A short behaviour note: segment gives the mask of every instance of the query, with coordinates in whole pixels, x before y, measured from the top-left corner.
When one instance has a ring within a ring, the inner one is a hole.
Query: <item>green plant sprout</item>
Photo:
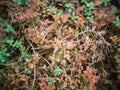
[[[58,15],[59,16],[63,14],[63,10],[56,9],[58,10],[55,11],[55,15]]]
[[[93,2],[87,2],[86,5],[87,6],[86,10],[85,15],[88,21],[88,22],[92,22],[93,20],[93,12],[92,12],[94,8],[94,6],[95,6]]]
[[[66,7],[66,11],[70,13],[71,12],[75,9],[74,8],[73,4],[68,3],[64,6]]]
[[[86,10],[85,16],[88,16],[89,17],[93,15],[92,10],[88,10],[87,12]]]
[[[77,19],[78,19],[78,17],[75,12],[72,12],[71,18],[73,21]]]
[[[110,1],[111,0],[102,0],[103,3],[106,7]]]
[[[54,5],[50,5],[50,7],[49,5],[45,11],[45,13],[47,13],[51,11],[51,9],[54,9],[56,7]]]
[[[115,26],[120,28],[120,16],[117,16],[114,22],[113,22]]]
[[[61,68],[57,66],[54,71],[55,76],[57,76],[61,75],[63,71],[62,70]]]
[[[86,3],[90,0],[81,0],[82,3]]]
[[[93,22],[94,17],[92,16],[88,16],[86,17],[89,22]]]
[[[10,25],[7,25],[7,26],[4,31],[7,33],[13,33],[14,32],[14,28]]]
[[[93,2],[89,2],[91,3],[86,3],[86,4],[88,8],[86,9],[90,10],[93,10],[95,5],[94,4]]]
[[[14,39],[11,37],[7,37],[1,42],[10,46],[12,46],[13,45]]]
[[[28,5],[28,0],[12,0],[13,2],[19,4],[20,5],[24,5],[22,6]]]
[[[118,12],[118,9],[119,8],[116,7],[112,8],[112,11],[116,12],[114,13]]]
[[[3,21],[1,17],[0,18],[0,26],[3,26]]]
[[[19,48],[19,49],[23,47],[21,42],[19,41],[15,41],[15,44],[14,42],[13,47],[18,48]]]
[[[30,57],[30,54],[26,52],[25,51],[21,57],[24,59],[26,59]]]
[[[54,78],[48,77],[48,85],[51,85],[55,83],[57,81],[53,79]]]
[[[0,47],[0,63],[4,63],[10,55],[10,52],[9,54],[7,48],[1,49]]]

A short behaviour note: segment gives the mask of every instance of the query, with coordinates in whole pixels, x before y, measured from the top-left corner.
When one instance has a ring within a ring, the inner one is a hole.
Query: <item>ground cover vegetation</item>
[[[119,90],[120,82],[120,46],[120,0],[59,0],[0,0],[0,90]]]

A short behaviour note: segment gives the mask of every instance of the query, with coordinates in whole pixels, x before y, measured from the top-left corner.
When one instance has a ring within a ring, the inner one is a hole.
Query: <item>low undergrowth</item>
[[[119,9],[113,5],[110,0],[77,0],[71,1],[73,0],[53,0],[55,1],[47,0],[0,0],[0,13],[4,12],[0,17],[0,78],[0,88],[4,90],[49,90],[101,90],[100,86],[104,85],[102,89],[109,90],[119,90],[115,86],[112,81],[108,79],[109,74],[106,69],[105,62],[110,62],[108,60],[112,45],[108,41],[107,36],[108,32],[112,32],[109,29],[111,26],[120,29],[120,22]]]

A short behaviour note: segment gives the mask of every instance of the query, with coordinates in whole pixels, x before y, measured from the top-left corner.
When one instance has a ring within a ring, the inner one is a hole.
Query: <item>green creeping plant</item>
[[[4,31],[7,33],[13,33],[14,32],[14,28],[10,25],[7,25],[7,26]]]
[[[18,48],[22,48],[23,47],[21,42],[19,41],[15,41],[15,44],[14,42],[13,47]]]
[[[47,13],[51,11],[51,9],[57,8],[53,5],[49,5],[51,6],[48,6],[46,10],[43,12]]]
[[[85,12],[85,16],[92,16],[93,15],[92,10],[88,10]]]
[[[82,3],[86,3],[90,1],[88,0],[80,0]]]
[[[3,26],[3,21],[1,17],[0,18],[0,26]]]
[[[91,3],[86,3],[86,4],[88,8],[86,9],[93,10],[95,5],[94,4],[93,2],[89,2]]]
[[[57,66],[54,71],[55,76],[57,76],[61,75],[63,71],[62,70],[61,68]]]
[[[92,22],[94,18],[93,16],[88,17],[90,16],[88,16],[86,17],[89,22]]]
[[[114,22],[113,22],[115,26],[120,28],[120,16],[117,16]]]
[[[1,49],[0,47],[0,63],[4,63],[10,55],[10,54],[7,49],[8,48]]]
[[[114,13],[118,12],[118,8],[116,7],[112,8],[112,11],[114,11]]]
[[[8,36],[1,42],[4,44],[8,44],[6,45],[11,46],[19,49],[23,48],[22,43],[21,42],[17,40],[15,41],[13,37],[12,36]],[[7,25],[7,26],[4,31],[7,33],[11,34],[10,35],[15,31],[13,27],[11,25]]]
[[[110,1],[111,0],[102,0],[103,3],[106,7]]]
[[[93,21],[93,12],[92,12],[94,8],[94,6],[95,6],[93,2],[87,2],[86,5],[87,6],[86,10],[85,15],[88,21],[91,22]]]
[[[14,39],[11,37],[7,37],[1,42],[4,44],[8,44],[6,45],[12,46],[14,42]]]
[[[28,0],[12,0],[13,2],[23,6],[27,6],[28,4]]]
[[[77,19],[78,19],[78,17],[75,12],[72,12],[71,18],[73,21]]]
[[[70,13],[71,12],[74,10],[74,6],[72,4],[68,3],[64,6],[66,7],[66,11]]]
[[[55,83],[57,81],[53,79],[54,78],[48,77],[48,82],[47,80],[48,85],[51,85]]]
[[[24,52],[22,56],[22,58],[26,59],[30,57],[30,54],[26,52]]]
[[[58,15],[59,16],[63,14],[63,10],[56,9],[58,10],[55,11],[55,15]]]

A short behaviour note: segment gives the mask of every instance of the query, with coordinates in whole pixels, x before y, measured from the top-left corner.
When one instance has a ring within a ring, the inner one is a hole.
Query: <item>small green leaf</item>
[[[23,52],[22,58],[25,59],[29,58],[30,56],[26,51],[24,54]]]
[[[113,10],[111,11],[118,12],[118,8],[116,7],[115,7],[111,9]]]
[[[0,26],[3,26],[3,21],[1,17],[0,18]]]
[[[57,76],[61,75],[63,71],[62,70],[60,67],[56,67],[54,71],[55,76]]]
[[[117,16],[114,22],[113,22],[115,26],[120,28],[120,17],[118,16]]]
[[[63,14],[63,10],[61,10],[57,9],[55,13],[55,14],[59,16]]]
[[[14,41],[14,39],[10,37],[6,37],[2,42],[3,43],[8,44],[6,45],[12,46]]]
[[[86,4],[89,10],[90,8],[90,10],[94,9],[94,5],[95,6],[93,2],[88,3]]]
[[[75,9],[74,8],[73,4],[69,3],[68,3],[64,6],[66,7],[66,11],[70,13],[71,12]]]
[[[10,54],[7,50],[7,48],[3,48],[5,49],[0,49],[0,63],[4,63],[7,59],[9,55],[10,57]]]
[[[53,5],[49,5],[51,6],[48,6],[46,10],[43,12],[48,13],[49,12],[53,9],[55,9],[55,6]]]
[[[73,21],[79,18],[78,17],[75,13],[76,12],[72,12],[72,14],[71,18]]]
[[[83,0],[80,2],[85,3],[86,3],[90,0]]]
[[[18,4],[21,5],[28,5],[28,0],[12,0],[13,2]]]
[[[103,3],[106,7],[110,1],[111,0],[102,0]]]
[[[87,11],[86,10],[85,16],[92,16],[93,14],[91,10]]]
[[[14,28],[10,25],[7,25],[6,29],[4,31],[8,33],[13,33],[14,32]]]
[[[87,16],[87,20],[90,22],[93,22],[93,16]]]
[[[54,78],[48,77],[48,85],[51,85],[55,83],[57,81],[53,79]]]
[[[20,41],[15,41],[15,44],[14,42],[13,47],[20,48],[22,47],[22,45]]]

